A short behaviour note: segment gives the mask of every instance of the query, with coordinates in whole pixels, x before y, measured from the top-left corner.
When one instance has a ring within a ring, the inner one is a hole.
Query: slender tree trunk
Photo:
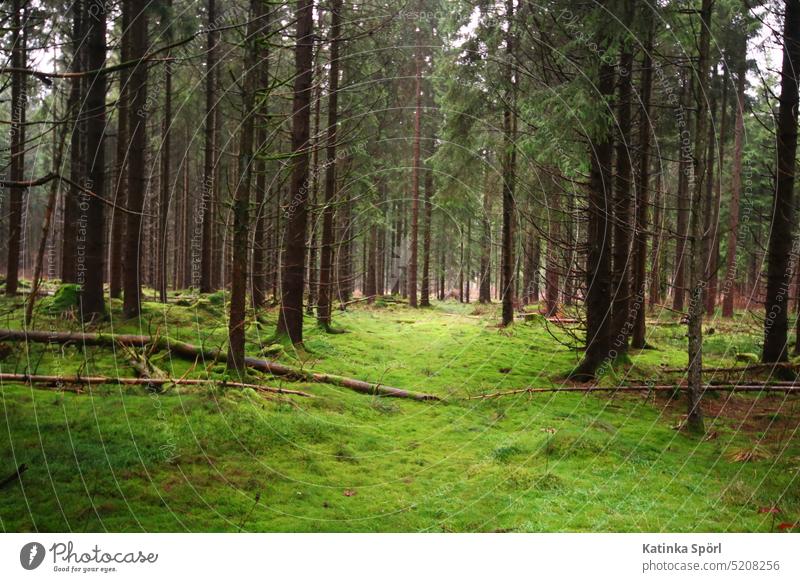
[[[480,273],[479,302],[486,304],[491,303],[491,224],[490,220],[491,206],[491,197],[489,189],[489,182],[488,177],[485,181],[483,200],[483,212],[481,217],[482,225],[481,255],[480,260]]]
[[[417,307],[418,302],[417,293],[418,247],[419,213],[420,169],[420,149],[421,131],[422,97],[421,81],[422,77],[422,57],[419,28],[417,28],[416,36],[417,44],[415,52],[415,96],[416,104],[414,120],[414,133],[412,171],[411,229],[410,238],[410,259],[408,273],[408,285],[409,307]]]
[[[652,59],[653,31],[652,27],[648,30],[642,65],[641,90],[641,116],[639,130],[639,177],[636,193],[636,208],[634,237],[633,278],[632,289],[634,301],[632,335],[631,343],[633,348],[640,349],[646,347],[645,304],[647,254],[647,240],[650,170],[650,134],[655,128],[650,116],[650,107],[652,88]]]
[[[297,0],[296,17],[295,78],[292,123],[292,152],[291,199],[286,211],[285,247],[281,283],[281,307],[277,333],[288,336],[293,343],[303,342],[303,302],[305,267],[305,250],[307,219],[307,191],[309,172],[309,149],[311,90],[313,71],[313,0]]]
[[[142,217],[147,186],[146,153],[147,62],[141,60],[147,52],[147,0],[129,0],[131,13],[130,42],[131,59],[139,61],[130,74],[129,128],[130,136],[128,178],[128,208],[133,212],[126,215],[123,279],[124,299],[123,310],[126,317],[136,317],[140,314],[141,302],[141,277]]]
[[[161,188],[159,206],[159,228],[157,240],[157,247],[159,252],[157,281],[160,303],[166,303],[168,282],[167,271],[168,244],[169,234],[167,227],[168,223],[171,178],[171,135],[172,113],[172,62],[168,51],[165,57],[168,59],[164,66],[164,108],[162,122],[162,141],[160,145],[161,163],[161,177],[160,184]],[[170,22],[172,18],[172,0],[165,1],[168,16],[166,21]],[[172,34],[172,27],[168,25],[164,36],[167,44],[171,44]]]
[[[787,361],[789,299],[788,295],[792,272],[792,257],[798,255],[793,246],[795,208],[794,203],[794,184],[797,147],[798,116],[798,72],[800,68],[800,0],[786,0],[785,5],[783,40],[784,44],[780,94],[777,121],[777,164],[775,180],[775,193],[768,249],[767,268],[766,317],[764,329],[763,362]]]
[[[706,298],[706,314],[712,317],[716,308],[718,291],[720,248],[720,238],[719,225],[722,191],[722,179],[725,157],[725,144],[727,136],[729,119],[727,114],[728,102],[728,83],[729,79],[728,68],[725,67],[722,80],[721,114],[719,142],[718,169],[715,174],[714,181],[714,198],[710,216],[711,231],[709,235],[710,239],[710,251],[708,285],[708,290]]]
[[[339,87],[341,19],[342,0],[333,0],[331,7],[331,34],[328,109],[328,120],[325,177],[325,203],[323,211],[322,241],[320,259],[319,299],[317,314],[319,325],[328,331],[330,327],[333,296],[334,242],[334,206],[336,199],[336,151]]]
[[[703,239],[703,191],[707,177],[705,158],[708,116],[707,98],[709,70],[710,32],[712,9],[714,0],[703,0],[700,15],[701,20],[700,27],[699,57],[694,86],[696,116],[694,154],[694,189],[692,193],[690,221],[690,245],[691,249],[690,274],[691,298],[688,313],[688,356],[689,362],[687,374],[687,427],[691,432],[701,433],[705,430],[700,404],[702,389],[702,336],[704,273],[704,266],[702,249]]]
[[[105,254],[105,234],[104,205],[95,197],[83,195],[81,208],[86,212],[85,273],[81,298],[81,315],[85,321],[105,314],[105,308],[103,289]],[[90,76],[86,101],[88,118],[87,123],[87,154],[88,176],[86,187],[101,197],[105,195],[105,149],[104,134],[106,122],[106,77],[103,73]],[[106,8],[103,0],[90,0],[87,16],[88,56],[89,71],[99,71],[106,66]],[[77,278],[81,282],[80,270]]]
[[[116,179],[114,201],[115,205],[127,206],[127,188],[128,184],[127,167],[127,159],[129,142],[128,127],[129,120],[128,97],[129,69],[122,69],[119,73],[119,92],[117,100],[117,132],[115,158]],[[123,251],[125,214],[112,208],[111,213],[111,238],[110,261],[110,297],[119,299],[122,295]],[[130,57],[129,43],[130,35],[123,33],[120,38],[119,49],[119,57],[121,62],[127,62]],[[130,2],[124,0],[121,4],[121,31],[128,31],[130,24]]]
[[[201,239],[199,289],[200,293],[210,293],[213,288],[213,270],[215,269],[213,253],[215,211],[215,202],[216,162],[215,158],[216,144],[216,118],[218,114],[216,102],[217,53],[218,35],[217,28],[216,0],[208,0],[207,6],[208,16],[208,27],[206,48],[205,91],[204,146],[204,166],[202,190],[200,205],[203,217],[203,225]]]
[[[623,38],[619,66],[617,121],[619,133],[616,149],[616,164],[613,236],[614,240],[612,274],[613,283],[612,326],[613,349],[620,353],[627,352],[628,346],[630,311],[631,271],[629,264],[631,257],[631,209],[632,155],[631,114],[633,57],[631,44],[628,39]],[[624,0],[622,19],[625,26],[629,26],[633,18],[633,0]]]
[[[85,127],[83,111],[84,101],[83,88],[86,84],[81,76],[70,79],[69,112],[72,122],[72,132],[70,138],[70,178],[73,184],[69,186],[64,203],[62,238],[61,280],[66,283],[75,283],[77,279],[76,269],[77,259],[77,225],[79,216],[80,190],[76,187],[84,180],[83,155],[82,149],[85,135]],[[78,72],[85,69],[84,16],[84,3],[75,1],[71,7],[73,17],[72,34],[73,55],[70,67],[71,72]],[[125,14],[126,2],[123,2],[123,15]]]
[[[611,192],[613,153],[613,142],[609,132],[604,131],[598,135],[590,135],[590,168],[588,202],[587,248],[586,317],[587,323],[586,348],[583,359],[571,375],[575,379],[584,380],[593,379],[610,352],[609,314],[611,307],[611,290],[610,269],[611,249],[608,235],[611,231]],[[598,56],[595,63],[598,68],[598,77],[596,85],[599,96],[609,108],[614,89],[614,66],[602,60]],[[605,50],[609,46],[608,32],[601,22],[598,26],[597,45]]]
[[[742,167],[744,136],[744,106],[746,79],[747,42],[744,36],[741,41],[737,61],[736,112],[734,132],[734,146],[731,177],[731,195],[729,207],[729,228],[726,255],[726,274],[723,289],[723,299],[722,316],[728,318],[733,317],[736,291],[736,255],[738,243],[739,211],[742,183]]]
[[[11,115],[10,138],[10,179],[19,182],[24,181],[25,161],[25,133],[27,98],[27,79],[25,74],[15,70],[11,75]],[[26,189],[21,187],[11,187],[9,191],[8,247],[5,288],[6,295],[16,295],[18,287],[19,265],[21,246],[23,215],[23,203]],[[12,66],[18,69],[26,69],[27,61],[26,33],[24,29],[27,25],[27,1],[14,0],[12,8],[12,23],[11,50]]]
[[[650,290],[649,305],[653,308],[661,302],[662,292],[662,270],[661,266],[663,253],[664,227],[664,217],[665,213],[662,209],[663,199],[663,195],[661,187],[662,181],[662,170],[659,170],[656,175],[656,182],[654,190],[653,213],[653,238],[651,250]]]
[[[679,158],[678,167],[679,171],[678,188],[677,238],[676,243],[675,273],[673,285],[673,309],[677,311],[683,311],[686,292],[686,285],[685,281],[686,267],[685,263],[688,234],[689,210],[689,183],[688,176],[691,171],[692,155],[689,133],[687,130],[686,137],[682,137],[679,146]],[[693,91],[694,82],[693,77],[688,81],[684,80],[681,99],[680,118],[687,129],[690,125],[690,117],[687,106],[688,100]]]
[[[246,297],[248,281],[249,208],[253,166],[253,149],[255,117],[255,94],[260,73],[258,66],[258,38],[266,8],[264,0],[250,0],[250,10],[244,46],[244,79],[242,89],[242,109],[244,117],[241,126],[240,143],[238,161],[238,178],[233,203],[233,229],[231,291],[229,322],[229,348],[227,356],[227,368],[241,376],[245,376],[245,331]]]
[[[424,307],[430,306],[430,269],[431,247],[432,196],[433,196],[433,170],[429,167],[425,169],[425,180],[424,184],[425,188],[424,205],[423,234],[423,261],[420,300],[420,305]]]
[[[254,309],[258,310],[264,306],[267,292],[266,257],[266,236],[268,205],[267,170],[264,156],[260,155],[267,139],[267,125],[269,117],[268,94],[262,96],[263,101],[256,106],[260,114],[256,134],[255,148],[257,155],[254,168],[255,174],[255,192],[257,199],[257,212],[253,240],[252,263],[252,302]],[[270,53],[265,42],[265,46],[258,48],[258,66],[259,72],[258,89],[265,92],[269,86],[270,79],[269,64]],[[270,23],[266,22],[264,26],[264,35],[268,37],[271,32]],[[270,10],[270,7],[262,7],[261,11]]]
[[[503,202],[502,269],[501,293],[502,301],[502,325],[507,326],[513,322],[514,312],[514,293],[515,271],[514,248],[515,192],[516,155],[515,132],[516,121],[514,112],[516,92],[513,61],[514,55],[514,0],[506,0],[507,33],[506,38],[506,91],[503,116],[503,154],[502,158]]]
[[[561,237],[561,218],[559,193],[555,190],[548,196],[549,204],[549,213],[546,261],[545,291],[546,313],[547,317],[553,317],[557,315],[559,304],[559,262],[557,242]]]

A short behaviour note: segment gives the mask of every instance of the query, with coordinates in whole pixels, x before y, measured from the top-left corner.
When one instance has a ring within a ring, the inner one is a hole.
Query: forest
[[[0,532],[573,532],[800,532],[800,237],[795,189],[800,71],[800,0],[3,0],[0,17]]]

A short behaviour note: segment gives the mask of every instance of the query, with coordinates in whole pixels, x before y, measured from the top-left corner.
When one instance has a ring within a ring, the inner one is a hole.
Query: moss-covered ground
[[[341,334],[325,334],[307,318],[305,347],[297,349],[272,339],[276,311],[266,310],[248,326],[248,353],[303,367],[440,395],[446,400],[436,403],[372,397],[325,384],[298,383],[251,374],[248,381],[308,390],[316,399],[267,400],[260,392],[214,386],[172,386],[158,393],[136,386],[94,386],[77,393],[5,382],[0,387],[0,480],[24,463],[29,470],[0,490],[0,528],[4,531],[608,531],[769,531],[779,523],[800,521],[800,407],[797,396],[706,394],[706,435],[697,437],[678,429],[685,406],[681,395],[548,393],[511,395],[489,400],[467,400],[466,396],[525,387],[558,387],[579,357],[567,332],[534,317],[505,329],[497,328],[498,308],[445,302],[414,311],[401,304],[380,302],[379,306],[356,305],[334,317]],[[167,306],[147,302],[141,320],[123,321],[118,301],[112,303],[108,321],[92,326],[92,331],[159,334],[223,348],[226,330],[224,297],[220,294],[200,299],[175,295]],[[8,343],[0,345],[0,372],[134,376],[123,349]],[[650,321],[648,340],[655,349],[632,352],[630,362],[615,362],[600,382],[609,385],[646,381],[661,384],[682,379],[662,369],[686,366],[685,329],[669,311]],[[757,350],[758,322],[744,314],[733,321],[711,320],[705,346],[707,366],[731,366]],[[224,365],[212,362],[191,363],[157,352],[151,362],[174,377],[223,378]],[[36,329],[79,329],[74,320],[44,299],[36,313]],[[0,327],[21,328],[22,299],[1,299]],[[780,507],[776,520],[765,508]]]

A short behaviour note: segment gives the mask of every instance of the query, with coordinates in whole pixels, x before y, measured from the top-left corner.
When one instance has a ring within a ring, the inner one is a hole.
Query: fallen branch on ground
[[[227,355],[223,351],[216,349],[208,349],[165,337],[154,338],[150,336],[125,334],[108,334],[69,332],[30,331],[0,329],[0,341],[21,341],[45,343],[66,343],[73,342],[83,345],[109,346],[120,344],[131,347],[140,347],[153,346],[159,349],[168,350],[177,356],[194,361],[198,359],[214,361],[226,361]],[[420,393],[331,374],[308,372],[279,363],[247,356],[245,360],[245,365],[255,370],[300,381],[324,383],[331,384],[361,393],[381,396],[405,398],[422,401],[440,401],[440,397],[432,394]]]
[[[164,385],[168,384],[181,385],[196,385],[215,384],[221,386],[244,388],[250,388],[258,391],[277,394],[295,395],[310,398],[314,398],[312,394],[303,391],[271,387],[256,384],[222,380],[200,379],[111,377],[103,376],[67,376],[0,373],[0,381],[26,383],[52,384],[69,391],[81,391],[72,387],[76,385],[94,385],[109,384],[132,385]]]
[[[28,465],[24,464],[20,464],[16,471],[10,475],[4,478],[0,482],[0,490],[11,484],[21,479],[22,474],[28,469]]]
[[[800,368],[800,364],[788,362],[778,362],[776,363],[762,363],[736,367],[722,368],[703,368],[703,374],[726,374],[757,371],[775,369],[795,369]],[[684,367],[680,368],[663,368],[658,371],[665,373],[686,373],[687,369]]]
[[[631,386],[604,387],[594,386],[585,387],[571,386],[556,388],[532,388],[518,389],[484,394],[467,397],[467,400],[489,399],[504,396],[527,393],[545,393],[566,392],[579,393],[602,392],[671,392],[688,390],[688,386],[666,385],[651,386],[643,385]],[[704,391],[741,392],[771,392],[800,393],[800,385],[780,384],[750,385],[720,385],[712,384],[705,387]]]

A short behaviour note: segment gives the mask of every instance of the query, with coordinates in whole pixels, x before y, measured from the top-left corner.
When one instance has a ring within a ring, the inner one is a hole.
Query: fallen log
[[[645,385],[606,387],[594,386],[569,386],[557,388],[529,388],[504,391],[471,396],[467,397],[467,400],[473,400],[488,399],[511,395],[527,393],[552,393],[561,392],[580,393],[603,392],[665,392],[684,391],[688,390],[688,386],[666,385],[649,386]],[[704,391],[741,392],[773,392],[800,393],[800,385],[780,384],[750,385],[722,385],[712,384],[706,386]]]
[[[138,347],[153,346],[159,349],[168,350],[175,355],[194,361],[198,359],[214,361],[226,361],[227,355],[222,350],[204,348],[165,337],[154,338],[150,336],[126,334],[110,334],[0,329],[0,341],[23,341],[45,343],[66,343],[73,342],[84,345],[111,346],[118,344],[130,347]],[[391,397],[407,398],[422,401],[440,401],[440,397],[432,394],[420,393],[331,374],[308,372],[275,362],[247,356],[245,360],[245,365],[255,370],[300,381],[314,382],[331,384],[366,394]]]
[[[800,364],[788,362],[777,362],[775,363],[761,363],[742,366],[723,368],[703,368],[703,374],[729,374],[749,372],[776,369],[796,369],[800,368]],[[688,369],[684,368],[663,368],[658,371],[665,373],[686,373]]]
[[[11,484],[21,479],[23,473],[28,470],[28,466],[24,463],[20,464],[16,471],[10,475],[0,480],[0,490]]]
[[[68,386],[83,385],[117,384],[124,385],[152,385],[157,386],[169,384],[182,385],[196,385],[215,384],[221,386],[249,388],[259,391],[277,394],[295,395],[310,398],[314,398],[312,394],[302,391],[265,386],[258,384],[222,380],[177,378],[120,377],[98,376],[67,376],[0,373],[0,381],[25,383],[53,384],[63,389],[69,390]]]

